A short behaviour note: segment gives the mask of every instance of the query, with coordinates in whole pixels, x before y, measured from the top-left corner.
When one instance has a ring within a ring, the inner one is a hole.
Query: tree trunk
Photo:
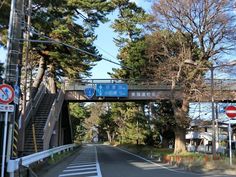
[[[48,79],[49,89],[50,93],[55,94],[57,91],[55,79],[55,66],[54,68],[53,64],[50,64],[48,67]]]
[[[189,125],[189,119],[187,113],[188,115],[189,106],[189,102],[187,98],[187,95],[184,95],[183,98],[182,103],[179,103],[177,100],[173,99],[171,101],[174,112],[175,119],[176,123],[175,134],[175,146],[174,153],[177,153],[186,152],[186,145],[185,147],[186,138],[185,140],[186,129]]]
[[[168,140],[165,136],[161,137],[163,138],[162,141],[162,145],[161,143],[162,148],[168,148],[169,146],[169,138]]]
[[[106,131],[108,140],[111,144],[112,140],[112,139],[109,131]]]
[[[175,129],[175,146],[174,153],[177,154],[184,152],[186,152],[185,138],[186,130],[187,129],[177,126]]]
[[[39,65],[37,75],[32,85],[31,94],[31,98],[34,98],[43,79],[44,74],[46,69],[46,63],[44,58],[42,57],[41,56],[39,63]]]

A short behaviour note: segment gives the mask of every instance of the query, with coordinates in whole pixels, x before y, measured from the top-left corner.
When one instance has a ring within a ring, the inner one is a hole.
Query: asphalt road
[[[166,165],[168,164],[155,163],[137,155],[131,153],[122,149],[104,145],[86,145],[80,150],[82,151],[77,152],[72,156],[63,161],[59,164],[49,169],[45,172],[42,171],[39,177],[88,177],[226,177],[230,177],[229,175],[211,174],[202,174],[189,172],[182,169],[177,168]]]

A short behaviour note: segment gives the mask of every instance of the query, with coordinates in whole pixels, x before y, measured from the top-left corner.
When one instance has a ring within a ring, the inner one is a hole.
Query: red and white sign
[[[1,86],[0,84],[0,103],[3,104],[8,104],[12,102],[14,98],[14,91],[12,87],[10,85],[6,84],[2,84]]]
[[[236,107],[234,106],[229,106],[225,108],[226,115],[230,118],[232,118],[236,117]]]

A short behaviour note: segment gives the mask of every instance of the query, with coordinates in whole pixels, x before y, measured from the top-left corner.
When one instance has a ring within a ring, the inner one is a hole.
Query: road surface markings
[[[97,150],[95,146],[93,146],[89,145],[91,146],[86,146],[81,152],[79,156],[71,163],[66,167],[58,177],[81,177],[102,177],[100,169],[100,167],[97,156]]]
[[[120,149],[118,150],[122,151],[128,154],[132,155],[145,161],[156,166],[170,171],[178,173],[182,173],[187,174],[185,173],[189,174],[191,172],[187,172],[175,170],[164,166],[156,163],[152,161],[140,156],[125,150],[117,147],[115,148]],[[199,175],[199,176],[202,174],[198,174],[194,173],[194,175]]]

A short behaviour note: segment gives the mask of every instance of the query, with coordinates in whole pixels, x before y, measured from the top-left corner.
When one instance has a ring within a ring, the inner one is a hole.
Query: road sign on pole
[[[14,112],[14,105],[0,104],[0,112]]]
[[[231,141],[232,143],[231,137],[231,133],[232,129],[231,128],[231,123],[229,119],[228,129],[229,139],[229,151],[230,161],[230,165],[232,165],[232,146]],[[226,110],[226,114],[229,118],[233,118],[236,117],[236,107],[234,106],[229,106],[224,110]]]
[[[0,84],[0,103],[3,104],[8,104],[12,102],[14,98],[14,91],[12,87],[10,85],[6,84],[2,84],[1,86]]]
[[[232,118],[236,117],[236,107],[234,106],[229,106],[225,108],[226,115],[230,118]]]

